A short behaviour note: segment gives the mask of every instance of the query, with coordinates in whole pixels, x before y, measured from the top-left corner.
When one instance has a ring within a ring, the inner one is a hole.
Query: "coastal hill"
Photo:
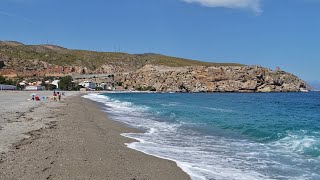
[[[215,63],[192,60],[149,53],[147,54],[131,54],[116,52],[101,52],[81,50],[73,50],[54,45],[25,45],[21,43],[12,41],[0,41],[0,75],[12,78],[41,78],[47,76],[59,77],[67,75],[76,76],[82,76],[82,79],[93,80],[103,82],[103,78],[96,79],[99,75],[104,74],[113,75],[113,81],[127,89],[154,90],[166,92],[295,92],[310,89],[306,82],[291,74],[285,72],[278,69],[274,71],[270,69],[258,66],[249,66],[233,63]],[[96,75],[94,76],[85,76],[87,75]]]

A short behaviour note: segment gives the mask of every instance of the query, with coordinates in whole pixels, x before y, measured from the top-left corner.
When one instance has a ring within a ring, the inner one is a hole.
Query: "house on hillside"
[[[19,82],[19,85],[24,87],[25,85],[26,87],[27,83],[26,81],[21,81],[23,82]]]
[[[99,87],[103,89],[104,90],[109,90],[109,91],[113,90],[113,88],[112,83],[101,83],[96,86]]]
[[[43,81],[36,81],[28,83],[29,86],[41,86],[42,82]]]
[[[94,89],[96,88],[96,83],[88,81],[84,81],[84,82],[79,83],[79,85],[85,87],[83,88]]]

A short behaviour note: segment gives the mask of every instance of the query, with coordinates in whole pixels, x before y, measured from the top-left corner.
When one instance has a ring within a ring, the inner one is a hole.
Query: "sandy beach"
[[[73,92],[68,92],[61,102],[41,102],[25,101],[29,98],[30,92],[0,92],[0,100],[1,104],[0,113],[0,149],[1,153],[0,170],[0,179],[127,179],[131,180],[154,179],[179,180],[190,179],[190,177],[178,167],[175,162],[170,161],[147,155],[137,151],[127,148],[125,144],[134,141],[120,135],[121,133],[130,132],[138,132],[138,130],[127,127],[120,123],[110,120],[105,113],[100,110],[96,103],[80,97],[79,93]],[[51,92],[41,92],[44,96],[51,95]]]

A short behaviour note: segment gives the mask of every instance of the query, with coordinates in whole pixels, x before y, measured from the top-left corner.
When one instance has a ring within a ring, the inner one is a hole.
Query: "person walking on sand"
[[[59,92],[57,92],[58,100],[61,101],[61,93]]]
[[[57,99],[57,94],[54,89],[53,94],[53,99],[56,103]]]

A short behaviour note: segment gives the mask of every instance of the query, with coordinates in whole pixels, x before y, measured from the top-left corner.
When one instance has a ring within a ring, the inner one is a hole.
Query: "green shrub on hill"
[[[0,84],[13,85],[15,85],[16,87],[17,81],[15,80],[8,79],[3,76],[0,75]]]
[[[58,82],[59,88],[60,89],[66,91],[76,91],[80,89],[77,84],[74,83],[72,77],[70,76],[64,76],[66,77],[61,77],[60,80],[59,84]]]

